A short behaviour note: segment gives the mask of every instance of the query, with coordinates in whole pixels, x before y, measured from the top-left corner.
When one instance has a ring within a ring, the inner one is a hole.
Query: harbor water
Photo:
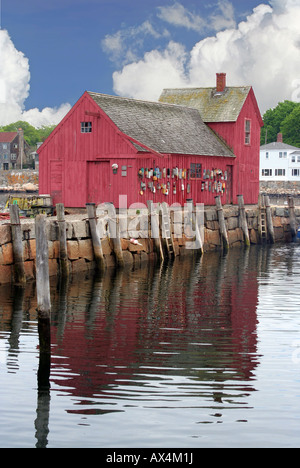
[[[40,447],[55,448],[66,447],[145,448],[278,447],[288,448],[300,446],[300,245],[253,246],[249,249],[231,249],[228,254],[208,253],[201,258],[185,257],[165,265],[147,264],[136,270],[109,270],[102,276],[91,274],[74,276],[65,284],[53,279],[51,283],[51,364],[48,387],[39,385],[37,378],[40,363],[35,283],[28,283],[25,288],[0,286],[0,447]]]

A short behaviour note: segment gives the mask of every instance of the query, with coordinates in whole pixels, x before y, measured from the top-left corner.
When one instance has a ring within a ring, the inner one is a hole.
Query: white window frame
[[[81,133],[92,133],[92,122],[90,121],[86,121],[88,122],[81,122]]]
[[[272,169],[262,169],[262,176],[267,177],[272,177]]]

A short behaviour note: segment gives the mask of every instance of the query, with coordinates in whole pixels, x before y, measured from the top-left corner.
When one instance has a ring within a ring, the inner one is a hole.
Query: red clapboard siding
[[[258,200],[259,188],[259,165],[260,143],[260,124],[261,118],[258,117],[254,94],[252,88],[236,122],[209,123],[208,125],[220,136],[225,140],[236,156],[236,161],[234,171],[233,198],[234,203],[237,203],[236,195],[243,194],[246,204],[256,204]],[[250,144],[245,144],[245,120],[250,120],[251,126]]]

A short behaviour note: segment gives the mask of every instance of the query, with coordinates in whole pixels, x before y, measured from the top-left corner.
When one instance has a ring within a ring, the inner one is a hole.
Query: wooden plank
[[[244,242],[246,246],[250,246],[249,230],[248,227],[247,220],[244,203],[244,199],[243,195],[238,195],[239,213],[239,220],[240,226],[243,232],[244,238]]]
[[[164,255],[162,246],[161,241],[159,229],[159,218],[154,208],[154,205],[152,200],[148,200],[147,203],[149,213],[151,230],[150,228],[151,236],[154,240],[154,245],[155,251],[161,261],[164,261]]]
[[[63,204],[57,204],[56,207],[58,224],[59,236],[59,255],[60,275],[63,277],[69,277],[69,264],[67,250],[67,241],[66,230],[65,213]]]
[[[273,223],[271,209],[270,205],[269,196],[266,196],[265,194],[264,200],[265,198],[266,216],[267,228],[269,236],[269,240],[271,244],[274,244],[275,242],[275,237]]]
[[[106,266],[102,248],[101,239],[100,239],[97,231],[96,216],[96,208],[94,203],[87,203],[86,206],[88,216],[91,235],[94,255],[97,269],[101,272],[105,270]]]
[[[290,224],[291,232],[293,240],[297,237],[297,229],[298,231],[297,225],[295,213],[295,208],[294,199],[292,196],[288,196],[289,215],[290,220]]]
[[[20,223],[19,210],[18,205],[11,204],[9,208],[10,212],[11,228],[13,249],[14,263],[14,270],[15,280],[16,284],[26,284],[26,276],[24,264],[23,246],[22,239],[22,232]]]
[[[116,214],[115,206],[111,203],[106,203],[105,205],[108,212],[108,224],[110,236],[112,240],[113,246],[113,250],[116,260],[118,266],[122,267],[125,265],[124,262],[120,236],[120,228],[117,215]]]
[[[48,241],[46,227],[46,215],[38,215],[35,220],[36,244],[36,278],[37,300],[38,325],[40,344],[40,354],[50,354],[51,340],[50,330],[51,310],[50,290],[49,273],[49,262]]]
[[[221,201],[220,196],[216,196],[215,198],[217,210],[219,224],[220,226],[220,233],[223,247],[224,251],[229,249],[229,244],[227,231],[225,221],[223,209]]]
[[[191,228],[194,233],[195,231],[195,250],[199,250],[199,252],[202,256],[204,252],[202,239],[198,223],[194,204],[192,199],[187,199],[186,202],[189,214],[189,218],[191,221]]]

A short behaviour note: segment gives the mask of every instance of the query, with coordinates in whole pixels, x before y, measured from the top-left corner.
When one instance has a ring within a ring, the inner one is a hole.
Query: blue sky
[[[5,101],[10,96],[23,111],[31,113],[33,119],[38,119],[38,112],[33,113],[32,109],[58,108],[64,104],[73,105],[85,90],[152,100],[158,99],[160,88],[168,86],[214,86],[215,72],[225,71],[230,85],[252,84],[257,90],[259,103],[263,111],[283,99],[298,99],[298,80],[300,85],[300,0],[265,1],[253,0],[200,1],[186,0],[28,0],[2,0],[2,43],[0,39],[0,60],[10,72],[0,77],[0,125],[5,119],[3,114]],[[54,110],[48,119],[56,117]],[[283,76],[283,68],[290,78]],[[265,79],[265,93],[261,83]]]

